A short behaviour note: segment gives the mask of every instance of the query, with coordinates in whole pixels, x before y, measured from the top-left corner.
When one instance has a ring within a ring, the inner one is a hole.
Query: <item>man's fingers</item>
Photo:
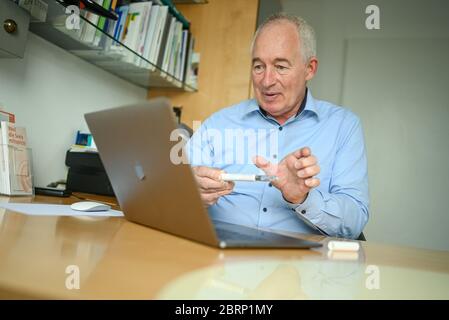
[[[216,189],[217,190],[221,190],[225,189],[229,187],[229,183],[225,181],[219,180],[215,180],[208,177],[205,177],[197,176],[197,182],[201,189],[208,190],[212,190]]]
[[[320,180],[317,178],[308,178],[310,179],[306,179],[304,182],[307,187],[312,188],[318,187],[320,184]]]
[[[229,182],[221,180],[221,175],[223,171],[218,169],[202,166],[194,167],[192,169],[199,186],[201,198],[204,205],[209,206],[215,204],[221,196],[231,193],[235,185],[233,182]]]
[[[226,183],[226,190],[230,190],[232,191],[235,186],[235,183],[231,181],[224,182]]]
[[[199,166],[197,167],[193,167],[193,170],[196,176],[201,177],[206,177],[215,180],[219,181],[223,172],[222,170],[214,168],[203,166]]]
[[[265,157],[260,156],[256,156],[252,158],[254,164],[259,168],[263,170],[263,169],[268,167],[270,164],[271,163],[264,158]]]
[[[219,197],[226,195],[232,192],[232,188],[231,190],[226,190],[218,192],[212,193],[202,193],[201,195],[202,201],[208,205],[212,205],[216,203],[218,201]]]
[[[304,157],[308,157],[312,155],[311,150],[309,147],[306,147],[302,148],[302,156]]]
[[[312,154],[310,148],[308,147],[304,147],[302,148],[297,150],[292,154],[298,159],[299,159],[303,157],[308,157]]]
[[[212,187],[209,185],[204,186],[200,184],[199,183],[200,190],[201,192],[208,193],[214,193],[224,191],[232,191],[235,185],[234,182],[227,182],[223,181],[218,187]],[[206,179],[204,178],[198,178],[201,179]]]
[[[234,187],[234,183],[224,181],[221,179],[221,175],[224,171],[214,168],[207,167],[203,166],[193,167],[193,170],[195,177],[202,192],[212,193],[224,190],[230,190]]]
[[[287,156],[283,161],[285,161],[287,165],[288,169],[293,170],[297,170],[295,165],[298,160],[294,155],[291,154]]]
[[[201,194],[201,197],[204,204],[208,205],[212,205],[216,203],[218,199],[219,198],[215,195],[217,194]]]
[[[317,160],[315,156],[312,155],[308,157],[299,158],[301,159],[296,160],[294,165],[295,169],[299,169],[315,165],[317,162]]]
[[[264,158],[260,156],[256,156],[252,158],[253,162],[259,169],[263,170],[265,174],[270,175],[276,175],[277,173],[277,165],[275,165],[270,162]]]
[[[314,165],[314,166],[307,167],[302,169],[297,172],[297,176],[300,178],[306,178],[315,176],[319,174],[320,172],[320,168],[318,165]]]

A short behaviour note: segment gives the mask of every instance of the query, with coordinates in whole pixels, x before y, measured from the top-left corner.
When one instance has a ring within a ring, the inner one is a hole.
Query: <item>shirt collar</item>
[[[317,107],[316,102],[311,93],[310,89],[308,89],[307,92],[307,101],[304,110],[305,111],[312,113],[317,117],[317,120],[320,120],[320,116],[319,111]]]
[[[320,116],[314,99],[309,88],[307,88],[306,91],[306,104],[303,111],[312,113],[316,116],[319,121],[320,117]],[[257,111],[261,114],[259,105],[255,99],[251,99],[250,101],[249,99],[249,103],[247,106],[243,111],[243,116],[245,116]],[[295,117],[296,119],[300,113],[302,108],[301,107],[298,113]]]

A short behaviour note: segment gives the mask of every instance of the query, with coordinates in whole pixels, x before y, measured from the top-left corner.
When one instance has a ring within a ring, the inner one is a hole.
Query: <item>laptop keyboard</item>
[[[224,242],[226,246],[233,247],[243,247],[276,248],[308,248],[321,246],[321,244],[287,236],[271,232],[248,227],[247,226],[237,225],[215,220],[214,224],[217,235],[220,240]]]
[[[239,232],[233,230],[218,228],[217,227],[216,231],[219,238],[223,240],[236,239],[245,240],[243,241],[265,240],[265,238],[262,231],[252,230],[251,229],[251,234]]]

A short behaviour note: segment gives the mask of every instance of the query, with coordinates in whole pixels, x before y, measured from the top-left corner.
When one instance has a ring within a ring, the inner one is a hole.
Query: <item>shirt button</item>
[[[302,215],[303,214],[306,214],[306,210],[301,210]]]
[[[263,212],[267,212],[267,208],[263,208]]]
[[[283,129],[283,127],[281,125],[278,129],[280,130],[278,131],[282,131]]]

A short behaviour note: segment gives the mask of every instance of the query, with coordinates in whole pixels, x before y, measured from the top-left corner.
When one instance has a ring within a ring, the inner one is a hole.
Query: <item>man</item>
[[[346,238],[357,238],[367,223],[369,212],[367,165],[362,127],[359,118],[348,110],[313,98],[306,85],[314,76],[317,70],[316,43],[313,29],[303,19],[283,14],[276,14],[267,19],[258,29],[253,40],[252,53],[252,81],[255,98],[221,110],[206,120],[188,143],[187,150],[200,189],[201,197],[213,219],[245,225],[304,233],[313,233]],[[220,176],[224,173],[241,173],[264,174],[278,177],[273,182],[224,182]]]

